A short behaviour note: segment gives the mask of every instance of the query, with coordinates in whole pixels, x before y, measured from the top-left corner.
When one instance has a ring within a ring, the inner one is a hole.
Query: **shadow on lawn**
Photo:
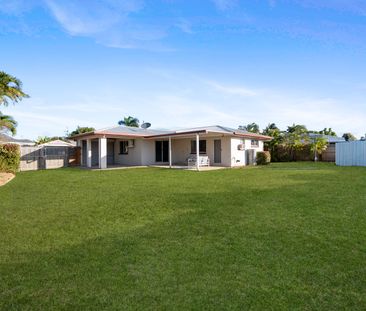
[[[96,310],[107,309],[116,310],[197,309],[242,310],[247,308],[262,309],[333,309],[366,307],[363,283],[365,257],[360,250],[362,239],[358,238],[356,245],[344,238],[344,234],[326,218],[316,219],[320,212],[314,206],[315,199],[304,205],[298,206],[303,194],[306,199],[306,189],[293,189],[291,185],[260,190],[255,193],[243,192],[234,186],[231,192],[172,193],[165,203],[173,208],[179,203],[178,207],[182,212],[116,235],[108,235],[86,240],[81,244],[45,252],[30,252],[26,254],[27,262],[2,264],[0,306],[4,310],[21,309],[81,309]],[[299,196],[292,199],[283,195],[296,191]],[[319,182],[316,176],[308,181],[316,187]],[[296,180],[299,176],[289,176]]]

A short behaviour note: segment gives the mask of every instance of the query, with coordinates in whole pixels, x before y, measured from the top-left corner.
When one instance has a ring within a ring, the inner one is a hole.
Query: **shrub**
[[[0,144],[0,172],[9,172],[14,173],[18,171],[20,162],[20,149],[18,145],[14,144]]]
[[[257,152],[256,159],[257,166],[258,165],[266,165],[270,163],[271,161],[271,156],[269,151],[265,151],[261,152]]]

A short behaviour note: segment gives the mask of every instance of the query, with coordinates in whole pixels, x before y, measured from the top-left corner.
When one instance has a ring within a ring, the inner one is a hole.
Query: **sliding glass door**
[[[155,158],[156,162],[169,162],[169,142],[167,141],[155,141]]]

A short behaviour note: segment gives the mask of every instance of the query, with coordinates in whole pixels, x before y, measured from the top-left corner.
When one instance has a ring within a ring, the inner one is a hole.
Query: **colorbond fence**
[[[32,170],[47,169],[64,167],[80,165],[80,147],[48,147],[26,146],[22,146],[21,148],[20,171]]]
[[[336,143],[336,165],[343,166],[366,166],[366,141],[354,141],[350,142]]]

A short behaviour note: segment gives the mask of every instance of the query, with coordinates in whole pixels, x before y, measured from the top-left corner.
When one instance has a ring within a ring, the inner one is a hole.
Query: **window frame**
[[[259,140],[253,139],[251,139],[251,147],[259,147]]]
[[[128,142],[127,140],[123,140],[119,142],[119,154],[122,155],[127,155],[129,150],[128,149]]]
[[[199,140],[199,154],[207,154],[207,141],[205,140]],[[191,140],[191,150],[190,154],[196,154],[196,140]]]

